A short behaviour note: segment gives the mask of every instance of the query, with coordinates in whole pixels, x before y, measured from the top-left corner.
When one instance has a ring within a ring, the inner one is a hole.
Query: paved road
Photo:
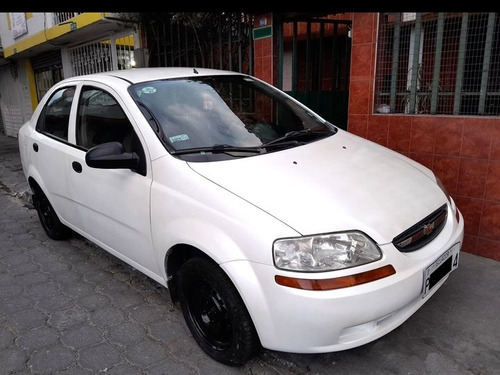
[[[76,236],[69,241],[59,242],[49,239],[40,227],[36,213],[30,203],[17,152],[17,139],[0,136],[0,374],[120,374],[218,374],[278,375],[317,374],[367,374],[500,375],[500,292],[500,263],[463,252],[460,266],[432,299],[403,325],[385,337],[359,348],[343,352],[315,355],[302,355],[265,351],[242,368],[227,367],[211,360],[197,346],[184,323],[179,307],[172,304],[167,291],[154,282],[103,250]]]

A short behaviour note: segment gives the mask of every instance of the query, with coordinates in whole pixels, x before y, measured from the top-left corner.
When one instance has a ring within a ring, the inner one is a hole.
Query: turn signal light
[[[307,290],[330,290],[337,289],[359,285],[381,279],[397,273],[392,265],[387,265],[380,268],[352,275],[344,276],[336,278],[326,279],[310,279],[296,278],[278,275],[275,276],[276,283],[283,286]]]

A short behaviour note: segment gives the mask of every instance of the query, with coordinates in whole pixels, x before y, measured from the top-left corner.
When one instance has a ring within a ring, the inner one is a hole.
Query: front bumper
[[[459,220],[454,222],[440,235],[441,239],[430,244],[419,254],[401,254],[391,243],[381,247],[385,255],[381,261],[349,270],[336,271],[323,274],[295,273],[278,270],[272,266],[241,261],[224,264],[223,268],[232,278],[240,292],[252,317],[262,344],[266,349],[298,353],[319,353],[339,351],[359,346],[374,341],[398,327],[419,309],[447,280],[448,275],[442,278],[424,298],[423,295],[423,271],[443,253],[454,246],[462,246],[464,230],[463,218],[458,211]],[[325,291],[310,291],[281,286],[275,283],[274,278],[276,274],[285,274],[290,277],[329,278],[343,276],[381,267],[390,263],[396,270],[396,274],[370,283],[340,289]]]

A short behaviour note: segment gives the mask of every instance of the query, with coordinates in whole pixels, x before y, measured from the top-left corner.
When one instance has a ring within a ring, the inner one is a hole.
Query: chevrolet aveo
[[[169,289],[173,300],[181,306],[185,321],[198,345],[213,359],[229,365],[242,365],[261,348],[296,353],[322,353],[348,349],[371,342],[400,326],[438,290],[458,264],[464,229],[463,216],[432,171],[400,154],[337,128],[285,93],[253,77],[233,72],[192,68],[145,68],[102,73],[65,79],[50,89],[18,136],[22,165],[42,227],[51,239],[63,239],[76,232]]]

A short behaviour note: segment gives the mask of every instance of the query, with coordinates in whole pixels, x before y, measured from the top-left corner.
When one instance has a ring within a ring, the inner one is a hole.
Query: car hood
[[[362,230],[380,244],[391,242],[393,238],[447,202],[447,197],[437,184],[430,170],[402,155],[369,141],[344,131],[340,131],[333,136],[305,145],[267,154],[233,160],[202,163],[189,163],[191,168],[208,179],[263,210],[288,225],[301,234],[314,234],[348,230]]]

